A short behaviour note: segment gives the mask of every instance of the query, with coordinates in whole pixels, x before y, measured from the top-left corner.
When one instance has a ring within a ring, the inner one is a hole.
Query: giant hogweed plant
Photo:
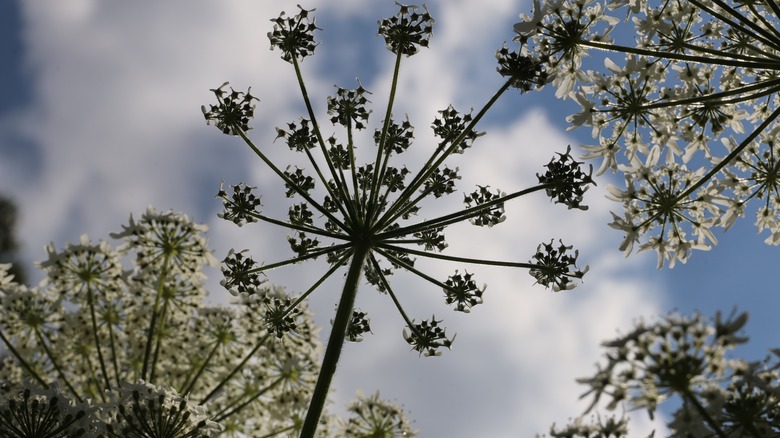
[[[137,220],[132,218],[122,231],[111,236],[125,242],[116,249],[106,241],[92,242],[85,234],[79,242],[59,250],[53,245],[47,246],[48,258],[40,264],[46,276],[41,284],[31,288],[15,282],[9,264],[0,264],[0,336],[5,352],[0,358],[0,435],[4,438],[128,437],[137,438],[198,438],[216,436],[289,436],[297,431],[316,380],[321,345],[309,311],[303,303],[283,319],[294,332],[280,340],[264,321],[271,320],[294,299],[281,288],[261,285],[231,305],[207,305],[203,267],[219,265],[205,244],[205,226],[196,224],[186,215],[149,209]],[[414,434],[401,409],[376,397],[360,395],[349,407],[349,418],[324,417],[320,436],[358,436],[378,432]]]
[[[445,230],[450,225],[467,221],[478,227],[495,227],[506,219],[504,204],[525,195],[540,191],[571,209],[586,210],[581,198],[593,180],[567,152],[557,154],[538,176],[538,185],[506,193],[485,184],[464,195],[464,206],[457,211],[436,213],[436,200],[455,193],[459,169],[448,164],[455,154],[480,153],[474,143],[483,134],[475,128],[494,103],[510,88],[524,92],[547,83],[547,75],[540,61],[504,46],[497,51],[498,71],[506,81],[476,114],[459,112],[451,106],[440,110],[431,125],[435,141],[415,143],[414,147],[428,148],[429,159],[420,163],[403,163],[403,153],[411,147],[416,133],[409,119],[396,117],[394,106],[402,62],[428,45],[434,21],[426,8],[400,5],[398,15],[379,21],[379,32],[395,59],[388,102],[373,136],[374,145],[359,145],[365,164],[360,164],[356,132],[368,128],[368,91],[360,85],[354,89],[339,88],[327,100],[327,123],[345,129],[345,137],[325,136],[322,120],[317,118],[301,70],[301,63],[315,51],[315,22],[310,10],[301,8],[295,16],[279,15],[269,36],[271,44],[294,69],[307,115],[277,128],[275,140],[285,142],[292,154],[302,154],[306,169],[293,164],[302,161],[273,162],[266,146],[259,145],[247,135],[258,99],[248,91],[235,91],[226,84],[212,90],[217,101],[202,108],[207,121],[225,134],[239,137],[278,179],[286,197],[293,199],[286,218],[273,218],[263,213],[261,199],[253,187],[243,183],[221,188],[217,195],[224,205],[223,218],[241,226],[253,222],[264,222],[290,231],[289,241],[292,258],[261,265],[244,251],[231,251],[223,262],[224,286],[243,299],[251,299],[267,271],[320,258],[326,259],[329,267],[297,300],[277,304],[277,312],[264,318],[261,324],[279,337],[295,336],[295,327],[288,322],[309,295],[321,288],[324,281],[342,268],[347,272],[317,380],[300,435],[307,438],[314,435],[345,341],[358,341],[369,329],[369,317],[354,306],[362,278],[387,297],[404,322],[403,338],[419,355],[434,356],[451,347],[454,336],[450,337],[440,318],[412,319],[389,280],[395,270],[407,271],[442,292],[446,303],[463,313],[482,303],[485,286],[479,286],[475,275],[464,267],[488,265],[527,269],[537,282],[556,291],[571,289],[587,270],[577,267],[578,252],[556,240],[542,242],[526,261],[507,261],[446,254]],[[436,278],[416,266],[417,257],[458,266],[449,278]],[[424,207],[427,219],[420,219]]]
[[[611,226],[625,233],[621,249],[628,255],[634,248],[657,251],[659,268],[688,260],[693,250],[708,250],[718,242],[712,230],[730,228],[746,211],[755,212],[757,232],[769,231],[766,244],[780,245],[780,144],[777,140],[780,80],[780,4],[774,0],[534,0],[534,11],[515,26],[517,38],[529,55],[540,57],[559,98],[571,99],[581,106],[581,111],[566,118],[572,127],[590,126],[596,143],[584,146],[586,159],[601,159],[598,175],[608,170],[621,172],[625,177],[625,188],[610,187],[611,198],[623,205],[623,214],[615,214]],[[590,55],[604,63],[602,69],[595,60],[586,62]]]

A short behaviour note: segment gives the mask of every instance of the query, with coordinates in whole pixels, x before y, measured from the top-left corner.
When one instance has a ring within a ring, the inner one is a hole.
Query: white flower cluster
[[[228,306],[206,306],[203,267],[216,264],[204,236],[206,228],[180,213],[149,210],[112,237],[124,239],[118,251],[105,241],[93,243],[85,234],[77,244],[68,244],[61,250],[47,246],[48,259],[39,264],[47,278],[34,288],[15,282],[8,264],[0,264],[0,340],[5,353],[0,359],[0,437],[59,436],[65,437],[244,436],[248,433],[277,434],[295,430],[315,384],[321,347],[309,310],[299,302],[290,307],[291,299],[282,289],[262,285],[242,293],[238,302]],[[286,318],[293,329],[280,340],[263,328],[268,317],[258,304],[272,299],[286,304],[277,316]],[[341,421],[341,431],[322,429],[331,436],[341,436],[352,423]],[[37,430],[42,435],[27,435],[25,431]],[[127,254],[132,266],[121,263]],[[159,431],[159,435],[146,434],[151,430]]]
[[[526,44],[526,50],[547,61],[547,68],[558,97],[572,99],[582,110],[566,119],[573,127],[590,125],[596,144],[583,146],[586,158],[602,160],[598,174],[609,170],[625,174],[626,189],[612,188],[612,198],[624,205],[623,214],[616,214],[612,226],[626,233],[622,247],[628,254],[640,241],[639,250],[653,249],[659,253],[659,267],[687,261],[692,249],[706,250],[716,243],[712,228],[729,229],[747,211],[755,214],[758,232],[769,232],[766,244],[780,245],[780,145],[777,141],[780,111],[778,63],[780,56],[780,12],[773,2],[749,2],[726,0],[604,0],[535,0],[533,16],[521,16],[524,21],[516,25],[517,39]],[[607,56],[585,58],[598,52]]]

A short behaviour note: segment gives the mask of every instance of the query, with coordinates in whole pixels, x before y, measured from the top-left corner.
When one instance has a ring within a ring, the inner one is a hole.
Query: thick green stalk
[[[347,327],[352,315],[355,299],[359,284],[360,275],[370,250],[370,244],[366,242],[360,242],[356,245],[334,321],[320,372],[299,438],[313,438],[326,401],[332,379],[336,369],[345,338]]]

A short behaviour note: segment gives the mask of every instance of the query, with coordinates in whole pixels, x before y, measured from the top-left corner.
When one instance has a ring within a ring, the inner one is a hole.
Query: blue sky
[[[205,126],[199,107],[212,101],[208,90],[228,80],[239,90],[249,86],[260,99],[251,136],[281,161],[287,157],[273,130],[304,114],[291,66],[270,50],[266,35],[279,11],[297,12],[295,2],[205,1],[115,2],[72,0],[57,2],[0,2],[0,80],[0,191],[16,200],[21,212],[20,237],[26,262],[43,259],[45,243],[76,241],[83,232],[102,240],[148,206],[185,212],[210,226],[210,242],[220,260],[230,248],[249,249],[255,258],[272,262],[289,253],[283,232],[260,224],[239,229],[217,219],[219,204],[213,197],[222,178],[228,183],[243,181],[262,187],[267,211],[281,217],[288,205],[272,201],[280,185],[242,143]],[[453,350],[435,359],[418,358],[401,338],[402,322],[387,299],[367,287],[360,291],[357,305],[370,313],[374,333],[361,344],[347,346],[335,383],[334,410],[360,389],[403,403],[425,436],[530,436],[581,412],[575,378],[590,374],[600,355],[598,342],[630,328],[630,321],[674,311],[728,312],[734,307],[751,312],[746,332],[753,340],[740,354],[756,360],[777,344],[779,297],[777,248],[764,245],[749,216],[718,237],[720,245],[671,270],[656,271],[655,254],[634,254],[625,259],[617,248],[622,236],[607,226],[609,211],[621,208],[603,197],[611,176],[604,176],[586,198],[592,210],[582,213],[551,204],[542,196],[523,198],[508,208],[508,221],[488,231],[464,226],[447,233],[451,254],[471,254],[526,261],[540,242],[559,237],[578,248],[591,270],[575,291],[556,294],[534,285],[526,271],[473,269],[488,286],[484,304],[467,315],[454,314],[430,286],[399,274],[394,287],[407,290],[405,307],[415,318],[442,317],[458,336]],[[522,12],[531,12],[531,2],[444,0],[427,3],[437,21],[430,49],[403,62],[396,114],[408,113],[420,144],[407,163],[422,156],[434,115],[451,103],[459,110],[478,109],[501,84],[493,56]],[[568,131],[564,118],[578,107],[556,99],[552,88],[529,94],[506,93],[479,129],[488,132],[460,162],[463,191],[482,183],[508,190],[534,184],[534,176],[556,151],[590,141],[590,129]],[[304,74],[319,116],[324,120],[324,103],[334,86],[355,87],[355,76],[372,94],[372,131],[384,110],[393,58],[376,35],[376,21],[396,10],[391,1],[321,0],[301,4],[316,9],[320,42],[314,57],[304,62]],[[308,287],[319,264],[272,273],[270,280],[299,292]],[[332,283],[315,295],[311,304],[325,327],[335,307],[338,284]],[[219,272],[209,272],[214,301],[226,302],[228,294],[218,286]],[[633,429],[637,436],[651,425],[640,415]],[[443,266],[441,275],[451,275],[451,266]]]

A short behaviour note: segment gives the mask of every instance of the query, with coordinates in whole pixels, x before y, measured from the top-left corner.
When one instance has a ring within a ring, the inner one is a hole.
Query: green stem
[[[164,297],[163,308],[160,314],[160,321],[157,338],[155,344],[155,349],[153,355],[149,379],[149,383],[153,383],[155,379],[156,369],[156,364],[158,363],[161,346],[166,328],[168,317],[168,312],[170,300]]]
[[[537,185],[533,187],[515,192],[511,194],[500,197],[485,203],[474,206],[460,211],[405,227],[394,229],[383,233],[378,236],[384,241],[391,238],[407,236],[416,232],[435,228],[439,228],[469,219],[480,214],[485,210],[493,206],[501,204],[518,197],[538,191],[554,187],[555,182]]]
[[[393,263],[413,273],[435,285],[445,290],[450,288],[443,283],[428,275],[415,268],[411,265],[400,259],[401,258],[396,257],[382,249],[377,249],[377,252],[386,258]],[[386,283],[384,287],[388,287],[390,283]]]
[[[376,166],[372,183],[370,197],[368,205],[377,205],[375,202],[389,159],[390,153],[390,149],[385,150],[386,146],[385,143],[392,116],[392,110],[396,93],[402,55],[400,50],[396,58],[389,97],[379,143],[377,146],[377,155],[375,160]],[[375,211],[367,211],[368,220],[367,223],[373,222],[381,211],[379,208]]]
[[[322,284],[328,277],[345,263],[351,254],[351,252],[342,255],[339,259],[335,261],[326,273],[322,276],[305,292],[292,303],[288,307],[282,315],[282,318],[286,316],[302,302]]]
[[[294,430],[297,427],[295,423],[292,425],[278,430],[259,437],[257,438],[269,438],[277,436],[286,432]]]
[[[493,266],[510,267],[533,269],[543,268],[537,264],[520,262],[511,262],[498,260],[476,259],[471,258],[445,255],[444,254],[421,251],[406,247],[400,247],[388,244],[382,244],[379,247],[387,250],[401,252],[429,258],[433,258],[448,261],[472,264]]]
[[[220,422],[233,415],[239,412],[256,400],[268,391],[272,389],[283,381],[286,378],[282,376],[278,378],[269,385],[260,390],[248,399],[238,404],[240,399],[241,398],[235,400],[214,416],[214,421]],[[231,408],[237,404],[239,405],[234,408]]]
[[[748,61],[765,61],[768,59],[772,59],[776,60],[780,59],[777,54],[771,53],[754,46],[751,46],[747,48],[753,55],[748,55],[740,53],[728,52],[714,48],[708,48],[695,45],[691,43],[683,43],[681,48],[686,49],[692,52],[698,52],[711,54],[715,56],[721,56],[725,53],[729,53],[729,56],[733,59],[742,59]]]
[[[108,319],[109,341],[112,358],[112,363],[114,370],[117,387],[120,386],[120,372],[118,362],[118,358],[116,350],[116,346],[113,323],[114,325],[114,308],[109,309],[110,315]]]
[[[253,348],[244,358],[227,376],[223,378],[217,386],[205,397],[198,404],[203,405],[216,394],[221,390],[224,385],[228,383],[233,377],[233,376],[241,370],[249,360],[262,346],[269,337],[270,335],[267,334],[260,339],[259,339]]]
[[[760,125],[737,147],[731,152],[698,181],[682,193],[677,198],[677,202],[686,197],[692,193],[701,186],[735,158],[765,129],[780,115],[780,107],[779,107]]]
[[[740,25],[734,24],[732,21],[720,16],[717,12],[706,6],[697,0],[690,1],[703,9],[707,8],[708,11],[722,19],[724,22],[728,22],[731,26],[735,27],[756,39],[763,42],[771,47],[777,48],[780,41],[776,34],[773,34],[746,17],[721,0],[712,0],[718,6],[719,6],[737,20],[758,34],[749,31]]]
[[[776,62],[749,62],[725,58],[708,57],[687,55],[670,52],[660,52],[656,50],[636,48],[636,47],[621,46],[609,43],[585,40],[579,40],[577,44],[584,46],[612,52],[627,53],[655,58],[660,58],[704,64],[721,65],[726,66],[775,70],[780,69]]]
[[[337,218],[298,186],[298,185],[294,183],[257,147],[239,127],[233,127],[234,129],[255,154],[278,176],[298,194],[301,196],[315,208],[341,228],[346,229],[345,225]],[[330,194],[330,188],[327,183],[325,186]]]
[[[4,333],[0,329],[0,338],[14,357],[18,360],[22,367],[44,388],[48,388],[49,385],[45,382],[42,378],[18,352],[10,341],[5,337]]]
[[[34,331],[37,339],[44,351],[51,361],[56,371],[60,378],[68,388],[73,394],[79,402],[83,401],[75,389],[69,381],[65,375],[62,369],[54,358],[54,356],[49,348],[40,331],[38,327],[34,327]],[[101,390],[101,396],[105,403],[105,397]]]
[[[87,298],[89,306],[94,340],[98,356],[99,363],[105,384],[105,389],[110,389],[111,386],[100,344],[94,304],[94,295],[90,286],[88,284],[87,289]]]
[[[356,218],[357,221],[365,222],[364,218],[360,216],[364,213],[364,210],[358,207],[360,203],[361,195],[358,185],[357,173],[357,168],[354,149],[355,149],[352,128],[352,118],[347,118],[347,149],[349,154],[351,175],[353,188],[353,205],[356,210],[357,215]],[[343,187],[344,192],[349,193],[346,182],[346,181],[343,182],[344,188]],[[343,200],[348,203],[349,196]],[[365,190],[362,196],[365,197]],[[342,173],[342,178],[344,178],[343,171]]]
[[[776,1],[769,1],[765,3],[768,3],[774,14],[776,16],[780,17],[780,5],[778,5]],[[767,26],[770,28],[777,34],[780,35],[776,29],[775,30],[773,26]],[[758,14],[754,12],[754,14],[758,15]],[[752,10],[752,5],[751,8]]]
[[[147,335],[141,377],[145,381],[147,378],[147,374],[153,341],[154,335],[155,334],[160,302],[163,292],[164,280],[167,274],[169,255],[166,254],[163,261],[163,265],[158,280],[157,289],[150,322]]]
[[[301,93],[310,119],[324,158],[333,179],[337,180],[337,173],[329,154],[314,113],[302,75],[297,57],[293,57],[292,60]],[[357,217],[356,213],[348,202],[343,204],[339,203],[339,208],[346,221]],[[325,185],[325,188],[333,200],[345,199],[349,199],[349,195],[343,191],[347,188],[341,186],[342,192],[338,195],[333,192],[329,184],[325,183],[325,178],[318,172]],[[341,223],[338,221],[334,220],[335,223]],[[324,214],[330,217],[329,213]]]
[[[295,264],[309,259],[313,259],[325,254],[332,252],[340,251],[349,248],[351,244],[340,244],[338,245],[334,245],[322,248],[318,248],[309,252],[304,255],[283,261],[254,268],[247,271],[249,273],[258,273],[284,266],[291,264]]]
[[[413,332],[419,335],[415,329],[413,321],[411,320],[403,309],[396,295],[392,289],[389,282],[386,278],[382,271],[380,266],[373,255],[370,258],[370,262],[379,276],[380,280],[385,288],[388,294],[391,298],[394,304],[404,320],[408,328]]]
[[[333,325],[318,378],[299,438],[313,438],[326,401],[331,382],[336,369],[343,345],[348,324],[351,319],[356,295],[358,289],[361,272],[370,251],[370,244],[366,242],[361,242],[356,244]]]
[[[489,100],[464,129],[459,136],[454,139],[449,147],[441,155],[437,151],[432,155],[412,181],[404,190],[393,204],[393,206],[378,219],[372,229],[378,230],[382,229],[394,221],[414,205],[404,205],[437,168],[459,147],[461,143],[492,106],[505,91],[510,88],[515,79],[510,78]],[[403,211],[398,211],[405,208]]]
[[[287,222],[268,217],[255,212],[248,212],[247,215],[259,220],[286,228],[308,233],[319,235],[332,238],[345,240],[346,239],[344,235],[327,231],[313,226],[309,226]],[[230,205],[236,206],[235,202],[227,198],[221,198]]]
[[[773,79],[765,82],[759,82],[744,87],[736,88],[726,91],[677,100],[665,100],[641,106],[639,110],[646,110],[679,106],[701,104],[712,102],[716,102],[720,105],[733,104],[757,99],[761,97],[777,93],[780,83],[780,79]],[[740,96],[732,99],[721,99],[725,97],[735,96],[755,90],[762,90],[753,94]],[[613,110],[606,109],[604,110],[597,110],[597,112],[606,113],[612,112]]]
[[[719,438],[728,438],[726,434],[721,430],[718,424],[709,414],[696,397],[696,396],[691,393],[689,389],[685,391],[681,392],[681,394],[685,400],[689,402],[695,407],[698,412],[713,429]]]
[[[218,340],[217,342],[215,342],[213,347],[208,354],[206,358],[196,372],[189,383],[189,384],[185,381],[186,386],[183,385],[184,389],[181,394],[188,395],[206,368],[213,357],[216,353],[221,344]]]
[[[256,344],[253,348],[237,366],[225,377],[222,380],[200,403],[202,405],[212,397],[239,371],[243,368],[248,361],[260,348],[263,345],[270,335],[266,333]],[[283,316],[286,316],[290,312],[316,289],[323,282],[334,272],[346,262],[348,255],[344,255],[316,282],[294,302],[286,309]]]

